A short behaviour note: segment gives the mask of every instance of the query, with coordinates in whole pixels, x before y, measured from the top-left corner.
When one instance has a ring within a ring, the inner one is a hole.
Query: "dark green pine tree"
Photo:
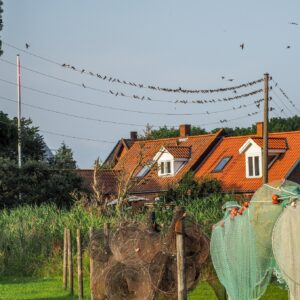
[[[73,152],[71,148],[70,148],[63,142],[60,147],[57,151],[52,161],[50,161],[50,163],[54,168],[61,169],[76,169],[76,162],[73,157]]]

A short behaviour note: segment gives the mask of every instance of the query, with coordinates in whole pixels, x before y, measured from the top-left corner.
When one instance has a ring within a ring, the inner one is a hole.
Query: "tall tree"
[[[76,162],[73,158],[73,153],[71,148],[70,148],[63,142],[52,160],[50,162],[55,168],[60,169],[76,169]]]
[[[38,127],[33,127],[31,119],[27,119],[23,118],[21,123],[22,125],[22,134],[21,138],[22,142],[22,155],[23,161],[30,160],[41,160],[44,158],[45,150],[45,144],[43,138],[39,133]],[[0,111],[0,156],[8,158],[15,160],[17,159],[17,148],[18,139],[17,118],[10,119],[4,112]]]

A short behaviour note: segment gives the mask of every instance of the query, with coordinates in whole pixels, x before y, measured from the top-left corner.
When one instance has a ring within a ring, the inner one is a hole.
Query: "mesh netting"
[[[102,230],[94,231],[90,243],[90,254],[94,260],[94,268],[92,278],[92,285],[95,299],[107,299],[111,300],[120,299],[139,299],[143,300],[154,299],[176,299],[177,295],[177,272],[176,249],[176,235],[175,230],[176,222],[183,217],[184,212],[181,210],[175,210],[172,222],[168,230],[163,234],[157,230],[156,224],[153,224],[153,212],[152,219],[147,225],[135,222],[122,224],[106,236]],[[209,242],[197,224],[187,217],[184,222],[185,234],[185,260],[187,284],[188,289],[192,289],[196,284],[200,278],[201,270],[209,255]]]
[[[287,206],[287,207],[279,218],[275,225],[273,232],[273,250],[275,258],[282,273],[283,277],[287,283],[289,288],[290,294],[290,299],[295,300],[300,298],[300,241],[299,237],[300,223],[300,202],[292,199],[292,204]],[[300,194],[300,188],[297,192],[299,198]]]
[[[256,299],[260,298],[265,291],[270,281],[274,269],[275,263],[274,257],[272,253],[272,244],[271,240],[273,227],[278,217],[283,210],[283,206],[273,204],[272,196],[275,191],[278,197],[283,197],[285,193],[282,188],[289,183],[277,181],[263,186],[253,195],[250,205],[247,203],[241,208],[237,210],[231,207],[226,213],[224,219],[219,222],[213,229],[211,240],[211,257],[218,276],[220,280],[225,287],[232,300],[243,300]]]

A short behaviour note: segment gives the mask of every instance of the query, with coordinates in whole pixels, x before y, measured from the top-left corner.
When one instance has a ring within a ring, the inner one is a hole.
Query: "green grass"
[[[16,278],[11,277],[0,279],[0,300],[43,300],[47,299],[52,300],[62,300],[77,299],[76,293],[77,287],[77,283],[75,280],[75,295],[72,299],[69,295],[68,291],[64,291],[62,287],[61,277],[41,278]],[[200,283],[195,290],[189,293],[188,300],[217,300],[210,286],[206,283]],[[273,285],[270,285],[265,295],[260,300],[288,300],[287,292]],[[90,299],[89,290],[89,284],[88,279],[85,279],[84,284],[84,290],[85,294],[84,299]]]

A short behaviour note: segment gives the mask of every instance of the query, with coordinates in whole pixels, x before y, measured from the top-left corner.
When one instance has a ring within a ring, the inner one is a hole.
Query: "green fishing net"
[[[220,280],[225,287],[229,295],[231,300],[250,300],[259,299],[265,291],[269,283],[274,270],[277,270],[272,248],[272,232],[276,221],[283,210],[284,205],[279,205],[284,203],[286,195],[286,190],[292,189],[290,182],[275,181],[267,185],[263,185],[253,196],[249,205],[245,205],[239,212],[234,214],[234,208],[227,209],[224,217],[220,222],[216,224],[212,232],[211,243],[211,257],[218,276]],[[278,195],[274,204],[272,198],[274,194]]]
[[[278,219],[274,227],[272,240],[274,256],[278,265],[287,284],[289,289],[290,300],[296,300],[300,299],[300,241],[299,237],[300,223],[300,203],[299,199],[300,195],[300,186],[290,183],[284,190],[285,194],[285,205],[286,207]]]

